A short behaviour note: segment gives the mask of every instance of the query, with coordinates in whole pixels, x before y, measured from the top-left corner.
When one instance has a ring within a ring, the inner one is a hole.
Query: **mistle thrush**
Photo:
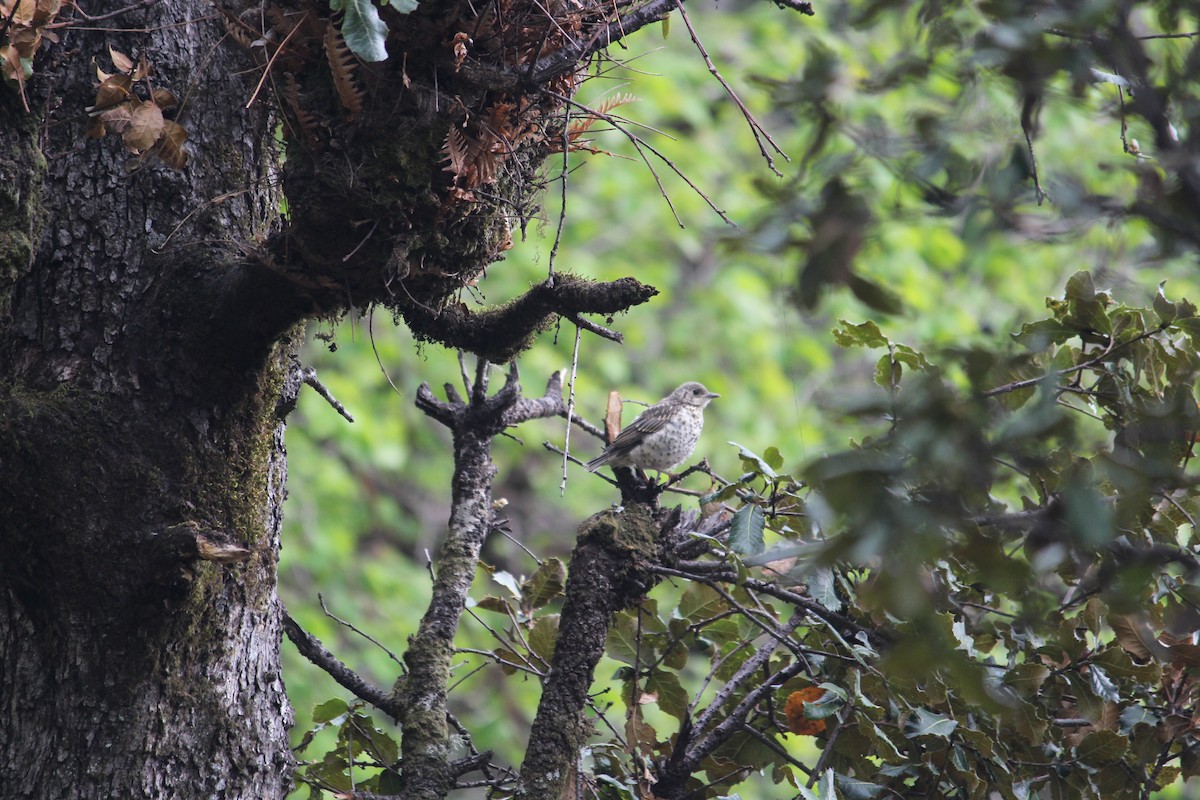
[[[601,454],[587,463],[586,468],[593,472],[606,464],[613,467],[629,467],[667,472],[687,459],[695,448],[703,428],[703,409],[718,395],[697,382],[686,382],[658,403],[648,408],[618,434]]]

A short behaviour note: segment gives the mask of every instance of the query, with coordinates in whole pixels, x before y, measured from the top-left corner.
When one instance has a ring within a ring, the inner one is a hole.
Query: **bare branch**
[[[337,683],[360,699],[379,709],[394,719],[400,719],[401,710],[392,696],[369,683],[350,669],[338,659],[317,639],[302,629],[284,608],[282,615],[282,622],[285,633],[305,658],[331,676]]]

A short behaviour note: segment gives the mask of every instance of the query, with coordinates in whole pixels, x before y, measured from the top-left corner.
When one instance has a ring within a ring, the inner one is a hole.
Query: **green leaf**
[[[765,515],[762,509],[756,505],[746,505],[739,509],[734,515],[732,520],[729,541],[730,548],[739,555],[748,556],[758,555],[764,551],[764,539]]]
[[[657,695],[657,705],[665,712],[677,718],[682,722],[686,717],[689,700],[687,692],[681,685],[678,677],[674,673],[657,670],[649,676],[644,688],[646,692]]]
[[[842,609],[843,604],[836,592],[836,582],[833,570],[828,567],[821,566],[812,570],[807,579],[808,594],[820,604],[831,611],[837,612]]]
[[[1027,662],[1014,667],[1004,676],[1004,682],[1009,686],[1021,697],[1027,699],[1037,694],[1043,684],[1050,674],[1050,669],[1043,664],[1031,662]]]
[[[536,620],[527,640],[530,648],[546,665],[550,664],[558,634],[560,614],[548,614],[540,617]]]
[[[890,341],[883,335],[875,322],[869,320],[863,323],[855,325],[843,319],[839,320],[840,326],[832,330],[832,334],[836,343],[843,348],[849,348],[859,346],[874,348],[879,347],[886,347]]]
[[[900,314],[903,310],[903,304],[899,294],[892,290],[880,284],[862,277],[856,274],[850,274],[847,279],[847,285],[856,298],[872,309],[887,314]]]
[[[1174,321],[1177,315],[1177,309],[1176,304],[1168,300],[1165,296],[1164,288],[1166,281],[1158,283],[1157,292],[1153,300],[1153,308],[1160,320],[1164,325],[1168,325]]]
[[[818,686],[825,691],[820,698],[814,701],[805,701],[803,705],[805,718],[815,720],[825,719],[840,710],[847,703],[847,697],[845,692],[842,688],[830,683],[823,683]]]
[[[313,722],[325,724],[330,723],[349,712],[348,704],[343,700],[339,698],[334,698],[316,706],[313,711]]]
[[[692,583],[681,597],[678,612],[682,618],[692,622],[696,622],[723,612],[727,609],[726,601],[712,587],[702,584]]]
[[[1099,730],[1088,733],[1075,749],[1076,757],[1083,763],[1094,766],[1120,761],[1123,757],[1129,745],[1128,738],[1110,730]]]
[[[415,10],[419,4],[419,0],[381,0],[381,4],[385,6],[390,6],[398,12],[403,14],[407,14]]]
[[[943,739],[947,739],[958,726],[957,722],[944,715],[929,711],[923,708],[917,708],[907,722],[905,726],[905,736],[910,739],[922,736],[931,736]]]
[[[562,561],[556,558],[551,558],[544,562],[521,586],[521,593],[526,603],[535,610],[542,607],[555,598],[562,595],[565,582],[566,571]]]
[[[368,62],[379,62],[387,59],[386,42],[388,29],[371,0],[330,0],[330,8],[336,11],[341,9],[344,13],[340,31],[349,49],[362,60]],[[411,6],[417,7],[414,1]]]
[[[473,605],[473,607],[508,615],[511,609],[507,601],[493,595],[485,596],[485,597]]]
[[[885,353],[877,362],[874,374],[874,380],[877,385],[887,388],[899,384],[903,376],[903,366],[901,362],[895,359],[891,353]]]
[[[743,469],[759,473],[772,480],[777,479],[778,475],[765,459],[761,457],[747,448],[733,441],[728,441],[729,444],[739,449],[739,456],[742,461]]]
[[[639,635],[637,618],[635,612],[625,611],[618,614],[608,632],[605,645],[605,652],[614,659],[633,666],[653,662],[656,657],[653,646],[649,643],[645,630]]]
[[[770,446],[763,452],[763,460],[773,469],[777,471],[782,468],[784,461],[783,457],[778,448],[774,446]]]
[[[905,757],[887,735],[876,725],[868,719],[859,717],[858,725],[864,735],[871,743],[877,756],[887,764],[899,764],[904,763]]]
[[[1064,296],[1068,301],[1089,302],[1095,298],[1096,292],[1091,274],[1087,271],[1078,271],[1068,281],[1065,288]]]
[[[521,588],[516,578],[510,573],[506,571],[497,571],[492,576],[493,580],[508,590],[514,598],[520,600],[522,596]]]
[[[1041,351],[1046,349],[1052,344],[1061,344],[1073,337],[1079,335],[1080,331],[1076,326],[1072,326],[1055,319],[1050,319],[1023,324],[1019,332],[1013,335],[1013,339],[1031,351]]]
[[[836,784],[844,800],[869,800],[890,795],[895,793],[883,786],[857,778],[851,777],[838,773],[836,777]]]

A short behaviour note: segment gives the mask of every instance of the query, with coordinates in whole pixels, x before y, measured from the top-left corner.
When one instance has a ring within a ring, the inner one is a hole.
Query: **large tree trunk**
[[[673,2],[657,0],[623,25],[605,0],[554,5],[554,20],[538,0],[512,4],[499,16],[491,4],[429,1],[406,16],[386,8],[388,60],[363,66],[350,55],[324,1],[150,0],[56,29],[61,42],[39,51],[22,97],[0,84],[0,784],[6,797],[278,798],[287,793],[293,769],[285,731],[291,719],[279,671],[280,612],[275,583],[285,468],[281,425],[299,386],[292,329],[307,316],[377,302],[404,318],[417,336],[509,361],[558,315],[611,314],[647,300],[655,291],[630,278],[603,285],[559,274],[505,307],[477,313],[452,300],[508,248],[511,215],[530,216],[545,156],[564,146],[567,102],[578,81],[578,60],[664,13]],[[130,114],[170,90],[189,136],[187,168],[168,151],[130,164],[112,100],[97,97],[97,70],[129,74],[134,97],[115,95]],[[98,107],[111,135],[88,140],[89,105]],[[288,141],[286,165],[273,148],[277,122]],[[288,189],[288,221],[280,219],[279,186]],[[0,45],[14,30],[12,16],[0,19]],[[281,118],[262,111],[274,99],[287,111]]]
[[[281,424],[275,410],[288,348],[272,349],[296,310],[251,302],[268,289],[269,279],[238,272],[239,243],[261,239],[275,223],[277,199],[262,165],[272,165],[268,118],[240,110],[256,78],[220,43],[221,29],[209,21],[164,27],[147,35],[69,31],[30,85],[30,115],[12,90],[0,86],[0,785],[5,798],[280,797],[290,784],[292,768],[286,732],[290,717],[279,666],[280,615],[275,586],[284,467]],[[95,102],[95,61],[110,71],[107,45],[151,61],[156,84],[185,97],[193,160],[183,173],[149,160],[133,173],[117,138],[85,139],[86,107]],[[172,0],[122,18],[116,27],[151,28],[212,15],[206,0]]]

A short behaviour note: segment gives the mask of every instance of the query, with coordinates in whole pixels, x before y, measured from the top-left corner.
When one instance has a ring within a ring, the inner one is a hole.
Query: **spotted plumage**
[[[623,430],[601,454],[586,464],[588,471],[595,471],[602,466],[629,467],[667,472],[687,459],[692,453],[699,439],[703,425],[703,410],[718,394],[710,392],[700,383],[687,381],[658,403],[648,408]]]

